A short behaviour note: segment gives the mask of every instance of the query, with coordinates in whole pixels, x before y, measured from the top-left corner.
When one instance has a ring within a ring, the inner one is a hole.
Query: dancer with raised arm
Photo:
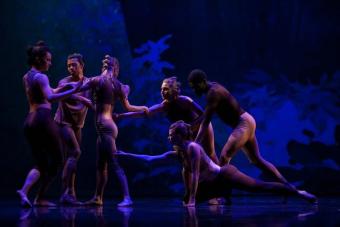
[[[118,60],[107,55],[103,61],[103,71],[102,75],[90,79],[88,83],[84,84],[81,90],[91,89],[93,90],[95,103],[95,119],[98,136],[97,141],[97,163],[96,190],[93,198],[85,203],[85,205],[103,206],[103,196],[108,176],[108,163],[112,164],[113,169],[118,178],[123,194],[123,201],[118,204],[118,206],[128,206],[132,204],[132,201],[130,197],[126,176],[123,170],[120,166],[115,156],[117,150],[116,145],[116,140],[118,133],[118,129],[112,117],[112,113],[114,109],[116,101],[120,100],[124,108],[128,111],[148,111],[148,108],[144,106],[135,106],[130,104],[127,97],[129,88],[121,83],[117,78],[119,70],[119,65]]]
[[[47,71],[51,65],[52,56],[48,47],[43,41],[39,41],[33,46],[29,47],[27,51],[28,59],[28,63],[31,68],[23,77],[23,82],[29,105],[29,112],[24,124],[24,130],[25,136],[31,148],[36,165],[29,173],[22,188],[17,191],[20,197],[22,206],[32,206],[27,196],[32,186],[40,179],[41,185],[34,201],[34,205],[39,206],[55,206],[55,204],[46,200],[44,196],[52,179],[56,176],[58,169],[62,163],[62,156],[58,128],[51,115],[51,102],[55,102],[68,97],[77,92],[82,84],[82,81],[64,84],[63,86],[53,90],[50,86],[48,76],[43,73]]]

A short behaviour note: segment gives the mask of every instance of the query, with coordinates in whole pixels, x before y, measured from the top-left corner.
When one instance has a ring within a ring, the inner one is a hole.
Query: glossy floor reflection
[[[233,198],[233,204],[229,206],[209,206],[206,204],[201,204],[194,208],[185,208],[181,206],[181,201],[177,199],[135,199],[135,203],[132,207],[118,208],[115,205],[117,201],[107,200],[104,207],[80,207],[32,208],[28,209],[20,208],[18,201],[14,200],[1,201],[1,210],[0,214],[1,226],[18,226],[22,227],[37,226],[57,226],[59,227],[70,226],[159,226],[163,227],[168,226],[246,226],[329,226],[340,226],[340,197],[325,198],[321,198],[317,206],[308,204],[301,200],[291,199],[284,205],[280,197],[265,197],[239,197]]]

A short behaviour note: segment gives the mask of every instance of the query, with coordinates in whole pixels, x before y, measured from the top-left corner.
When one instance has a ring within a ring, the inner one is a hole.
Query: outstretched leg
[[[264,182],[253,178],[243,173],[236,168],[232,165],[227,165],[221,168],[221,173],[220,173],[225,180],[231,183],[233,187],[244,190],[254,192],[259,192],[264,191],[276,193],[286,195],[296,195],[312,203],[317,203],[317,198],[313,195],[305,191],[299,191],[285,184],[276,182]]]
[[[271,163],[262,158],[261,154],[260,154],[256,137],[255,135],[253,138],[249,139],[243,148],[243,149],[251,162],[253,164],[263,171],[268,173],[272,175],[274,177],[279,180],[279,182],[286,184],[291,187],[295,187],[288,183],[288,182],[281,174],[277,168]]]

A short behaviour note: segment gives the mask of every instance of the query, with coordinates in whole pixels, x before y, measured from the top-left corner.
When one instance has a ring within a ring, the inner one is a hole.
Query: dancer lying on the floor
[[[160,161],[172,157],[178,157],[183,166],[183,171],[182,171],[185,188],[185,194],[183,204],[185,206],[195,206],[196,201],[199,202],[205,201],[211,198],[229,196],[232,188],[234,188],[254,192],[271,192],[286,195],[296,195],[312,203],[318,202],[315,196],[305,191],[297,190],[282,183],[272,182],[265,182],[258,180],[246,175],[238,170],[235,166],[229,164],[221,167],[215,164],[206,154],[201,146],[192,140],[192,134],[189,125],[182,121],[177,121],[170,126],[169,133],[169,141],[179,148],[175,151],[169,151],[163,154],[154,156],[144,155],[140,155],[122,152],[121,151],[116,154],[119,156],[124,156],[136,158],[148,161]]]
[[[137,117],[154,116],[155,114],[164,113],[170,122],[173,123],[179,120],[182,120],[187,123],[192,125],[192,129],[195,137],[199,131],[200,121],[196,121],[199,119],[203,113],[203,111],[201,107],[189,97],[187,96],[180,95],[180,82],[178,82],[176,77],[170,77],[163,80],[161,87],[161,96],[163,100],[161,103],[151,106],[148,113],[140,111],[141,112],[131,112],[119,114],[117,116],[118,119],[121,119],[129,117]],[[214,134],[212,126],[210,122],[207,132],[201,142],[202,146],[210,158],[217,164],[219,163],[217,156],[215,152],[214,141]]]

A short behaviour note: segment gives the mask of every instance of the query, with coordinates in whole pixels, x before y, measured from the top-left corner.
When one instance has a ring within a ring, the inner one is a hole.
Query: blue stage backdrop
[[[34,163],[23,135],[23,124],[28,108],[22,85],[22,76],[27,71],[25,51],[26,46],[42,39],[50,45],[53,56],[53,66],[48,74],[53,88],[66,74],[66,56],[74,52],[83,53],[85,60],[85,74],[90,77],[100,72],[102,57],[106,54],[114,55],[120,60],[121,70],[119,79],[131,87],[129,99],[132,104],[149,106],[161,102],[160,88],[163,78],[176,75],[182,83],[182,94],[190,96],[204,107],[206,100],[195,96],[188,87],[186,80],[188,73],[195,68],[203,69],[211,80],[219,82],[227,87],[244,108],[254,116],[257,122],[257,135],[262,156],[277,166],[286,178],[297,186],[318,194],[340,194],[340,113],[339,109],[340,87],[340,29],[340,2],[322,0],[300,1],[291,0],[283,1],[210,1],[206,0],[188,1],[118,1],[114,0],[94,1],[85,0],[64,2],[56,1],[14,1],[1,3],[1,93],[1,147],[0,174],[2,183],[1,196],[14,195],[15,190],[22,184],[27,173]],[[159,165],[150,165],[136,161],[122,159],[121,163],[126,171],[133,196],[167,196],[182,195],[181,166],[176,162]],[[151,119],[128,119],[119,122],[118,149],[134,153],[159,154],[172,148],[167,141],[169,122],[161,115]],[[93,113],[89,112],[83,134],[82,155],[79,162],[77,181],[78,196],[86,197],[93,193],[95,186],[95,148],[96,134],[94,126]],[[216,150],[218,155],[231,131],[216,116],[213,120]],[[240,152],[231,162],[241,170],[257,178],[270,179],[250,164],[245,155]],[[112,173],[106,192],[107,196],[121,194]],[[60,178],[50,190],[50,195],[57,196],[60,192]],[[123,112],[122,108],[118,105],[117,112]]]

